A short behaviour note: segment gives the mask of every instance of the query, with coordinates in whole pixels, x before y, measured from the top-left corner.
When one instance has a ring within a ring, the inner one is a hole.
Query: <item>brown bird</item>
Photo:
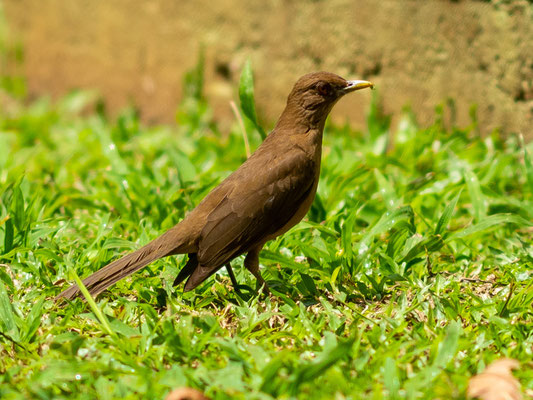
[[[159,258],[179,254],[188,254],[188,261],[175,280],[176,285],[187,279],[184,290],[189,292],[225,265],[233,284],[237,285],[230,264],[232,259],[247,252],[243,265],[256,277],[258,285],[267,286],[259,271],[259,254],[265,243],[284,233],[300,221],[308,211],[314,199],[319,178],[323,130],[326,119],[334,104],[344,95],[350,92],[373,86],[370,82],[358,80],[348,81],[337,75],[326,72],[318,72],[305,75],[298,80],[288,97],[286,106],[274,129],[252,155],[234,172],[216,187],[178,224],[140,249],[109,264],[82,281],[92,295],[96,296],[110,286]],[[75,284],[56,297],[71,299],[79,295],[79,288]]]

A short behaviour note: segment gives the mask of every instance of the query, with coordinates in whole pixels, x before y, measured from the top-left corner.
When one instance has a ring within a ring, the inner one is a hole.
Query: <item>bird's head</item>
[[[373,86],[371,82],[360,80],[347,80],[335,74],[327,72],[314,72],[303,76],[297,81],[288,97],[286,108],[280,122],[287,117],[302,123],[308,123],[311,127],[315,126],[322,127],[326,119],[334,104],[343,96],[348,93]]]

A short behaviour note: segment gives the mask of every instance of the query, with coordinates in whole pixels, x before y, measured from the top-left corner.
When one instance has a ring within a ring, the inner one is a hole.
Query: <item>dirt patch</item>
[[[423,123],[432,120],[435,106],[452,97],[457,105],[457,124],[469,124],[469,107],[476,103],[482,133],[499,127],[508,132],[520,132],[532,139],[533,110],[533,7],[528,1],[499,2],[459,1],[384,1],[376,2],[335,0],[308,2],[303,0],[264,2],[242,2],[235,0],[209,2],[205,0],[172,2],[140,0],[94,1],[67,2],[60,0],[4,0],[8,23],[22,41],[25,49],[25,67],[31,93],[58,96],[75,87],[98,88],[113,111],[132,103],[137,104],[147,122],[172,121],[180,96],[183,73],[195,64],[200,46],[206,49],[206,93],[215,108],[215,114],[223,124],[234,120],[228,102],[235,97],[239,72],[244,60],[251,56],[255,70],[259,110],[264,120],[273,122],[282,109],[287,93],[298,76],[314,70],[330,70],[346,77],[372,79],[377,85],[387,112],[397,113],[406,103],[412,106]],[[356,126],[364,126],[364,110],[369,101],[369,92],[345,98],[336,108],[332,117],[338,121],[348,120]]]

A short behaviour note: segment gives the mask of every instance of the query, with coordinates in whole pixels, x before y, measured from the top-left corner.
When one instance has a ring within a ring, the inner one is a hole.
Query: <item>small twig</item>
[[[0,331],[0,336],[4,337],[6,339],[11,342],[15,345],[20,347],[21,348],[26,351],[28,351],[28,349],[23,345],[19,343],[8,335]]]
[[[461,276],[460,281],[463,281],[477,283],[492,284],[494,287],[494,282],[492,282],[484,280],[478,278],[474,278],[462,277]]]
[[[234,101],[230,101],[230,105],[235,115],[241,129],[244,141],[246,155],[248,159],[249,158],[251,154],[250,147],[248,139],[243,120]]]

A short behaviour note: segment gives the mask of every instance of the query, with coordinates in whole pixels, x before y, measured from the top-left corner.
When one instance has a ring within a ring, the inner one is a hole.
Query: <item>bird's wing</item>
[[[213,210],[209,214],[200,236],[198,256],[199,264],[213,271],[206,271],[206,277],[233,258],[247,251],[263,239],[284,227],[295,214],[305,199],[309,196],[314,185],[316,167],[315,162],[299,149],[293,149],[288,153],[280,155],[267,163],[259,162],[249,163],[240,174],[230,181],[233,186]]]

